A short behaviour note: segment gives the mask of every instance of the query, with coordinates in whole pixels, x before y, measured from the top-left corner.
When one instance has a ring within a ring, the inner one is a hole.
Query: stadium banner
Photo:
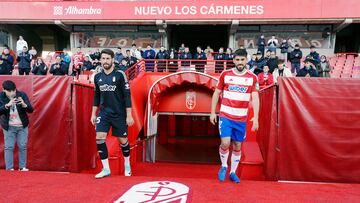
[[[332,182],[360,182],[360,178],[359,174],[360,168],[360,141],[359,137],[360,127],[360,89],[359,91],[360,80],[351,79],[333,78],[328,79],[320,78],[281,78],[279,81],[279,127],[278,132],[279,150],[277,163],[278,163],[279,180],[284,180]]]
[[[279,42],[280,45],[284,39],[286,40],[290,39],[289,43],[293,47],[297,44],[302,48],[310,48],[311,44],[317,48],[326,49],[328,49],[332,47],[330,36],[325,38],[322,36],[322,32],[282,32],[278,31],[276,32],[267,32],[267,36],[273,35],[272,34],[276,36]],[[236,43],[238,47],[243,46],[248,49],[252,49],[257,48],[256,44],[259,37],[260,39],[260,32],[247,32],[245,33],[236,33]],[[266,41],[271,38],[269,37],[264,39],[266,39]]]
[[[349,0],[345,1],[331,0],[296,1],[280,0],[259,0],[251,1],[241,0],[237,1],[233,0],[208,1],[202,0],[198,1],[192,0],[181,0],[177,1],[108,1],[104,2],[96,1],[81,1],[61,2],[57,1],[51,2],[37,2],[33,1],[21,2],[9,2],[11,1],[0,2],[0,10],[1,8],[0,20],[25,20],[124,20],[158,20],[162,19],[169,20],[207,20],[252,19],[295,19],[356,18],[360,17],[358,10],[359,4],[359,0]]]
[[[75,43],[75,47],[81,46],[82,47],[87,47],[106,48],[113,47],[111,48],[120,47],[126,49],[130,49],[132,46],[132,44],[136,44],[137,46],[146,47],[150,45],[154,48],[159,48],[161,45],[162,38],[158,32],[152,32],[154,33],[146,32],[130,32],[120,31],[122,32],[116,31],[109,31],[107,32],[76,32],[72,33],[73,38]]]

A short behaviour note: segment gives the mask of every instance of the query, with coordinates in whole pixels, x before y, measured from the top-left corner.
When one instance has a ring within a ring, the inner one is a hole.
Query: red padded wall
[[[28,152],[28,167],[33,170],[48,170],[67,171],[70,163],[70,143],[71,129],[70,110],[71,106],[70,99],[72,77],[56,77],[34,76],[0,76],[0,85],[5,80],[11,80],[15,82],[18,90],[23,91],[27,94],[34,108],[34,112],[29,114],[30,118]],[[3,133],[1,129],[0,150],[0,167],[5,168],[4,160]]]
[[[279,158],[279,179],[286,180],[319,181],[350,182],[360,182],[360,87],[360,80],[348,79],[300,78],[284,78],[279,81],[279,145],[280,149]]]
[[[93,87],[88,85],[74,84],[73,87],[72,109],[73,121],[72,129],[75,136],[72,137],[71,142],[72,142],[71,155],[72,164],[69,170],[73,172],[78,172],[84,169],[94,168],[97,154],[95,130],[95,127],[90,123],[91,114],[93,103],[93,99],[94,91]]]
[[[264,163],[264,174],[267,180],[277,180],[277,157],[278,139],[278,135],[276,126],[277,122],[277,111],[276,90],[276,86],[273,86],[259,91],[260,108],[259,111],[259,128],[257,134],[257,140],[263,157]]]

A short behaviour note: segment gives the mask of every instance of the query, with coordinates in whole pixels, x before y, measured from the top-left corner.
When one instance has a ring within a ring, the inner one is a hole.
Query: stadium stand
[[[343,54],[338,54],[330,58],[329,62],[332,70],[331,71],[331,77],[334,78],[359,78],[360,76],[360,58],[357,54],[353,53],[345,53]]]

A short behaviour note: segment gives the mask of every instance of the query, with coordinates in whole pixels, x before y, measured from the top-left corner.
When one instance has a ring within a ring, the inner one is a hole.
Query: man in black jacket
[[[0,56],[0,75],[9,75],[11,74],[10,70],[11,71],[9,66],[8,63],[6,63]]]
[[[267,61],[266,63],[269,68],[269,72],[272,74],[274,70],[278,67],[277,65],[278,61],[278,57],[277,57],[275,52],[271,52],[270,57]]]
[[[133,65],[137,63],[137,58],[131,55],[131,51],[130,50],[126,50],[126,55],[125,60],[126,58],[128,67],[132,67]]]
[[[260,51],[262,54],[262,56],[264,56],[265,48],[266,44],[265,39],[263,34],[261,34],[260,38],[258,40],[256,46],[257,44],[258,50],[256,51]]]
[[[161,46],[159,52],[156,54],[155,59],[159,59],[157,61],[157,71],[160,72],[165,72],[163,71],[167,68],[166,63],[168,62],[165,60],[170,58],[168,52],[166,51],[164,46]]]
[[[185,47],[184,51],[185,52],[181,53],[180,58],[182,60],[181,62],[181,66],[184,67],[189,67],[190,65],[190,61],[187,61],[192,59],[192,54],[190,52],[188,47]]]
[[[29,171],[26,167],[27,152],[28,130],[29,121],[27,113],[33,113],[33,108],[29,101],[28,96],[23,92],[16,90],[16,86],[14,82],[8,80],[3,82],[2,86],[4,91],[0,94],[0,105],[1,125],[3,129],[4,137],[4,150],[6,170],[14,170],[13,161],[13,154],[15,142],[17,142],[19,153],[19,171]]]
[[[92,62],[90,60],[90,56],[86,55],[83,63],[83,70],[85,71],[89,71],[94,69],[93,66]]]
[[[289,45],[286,39],[284,39],[281,44],[280,46],[281,52],[282,56],[283,54],[283,59],[284,59],[286,63],[288,59],[287,58],[288,53]]]
[[[10,56],[10,52],[9,48],[6,47],[3,51],[2,55],[0,57],[3,61],[4,64],[5,62],[5,65],[8,69],[8,75],[11,75],[13,70],[14,57],[11,54]]]
[[[35,75],[46,75],[48,70],[48,68],[44,62],[42,58],[38,58],[37,57],[36,62],[33,66],[32,73]]]
[[[50,69],[50,73],[54,75],[54,76],[57,75],[67,75],[68,71],[68,67],[61,61],[61,57],[59,56],[57,56],[56,59],[56,63],[52,64]]]
[[[195,64],[196,71],[200,72],[204,72],[204,67],[206,63],[206,58],[207,60],[206,54],[203,52],[201,47],[199,46],[197,47],[197,51],[194,55],[194,60],[200,60],[194,62]]]
[[[215,55],[214,60],[216,60],[215,66],[215,70],[216,72],[220,72],[224,70],[224,64],[225,56],[224,49],[225,48],[221,47],[220,46],[218,54]]]
[[[29,75],[31,67],[30,66],[31,59],[31,55],[29,54],[26,46],[24,46],[23,49],[23,51],[18,55],[17,59],[19,71],[19,75]]]
[[[315,47],[316,46],[312,45],[310,47],[310,53],[305,57],[308,58],[312,59],[313,63],[314,66],[316,67],[320,62],[320,55],[315,51]]]
[[[317,70],[313,67],[314,61],[314,60],[310,58],[306,58],[308,59],[305,59],[304,63],[304,67],[301,69],[300,70],[296,76],[299,77],[318,77],[318,75]]]
[[[297,44],[296,44],[294,49],[290,54],[291,68],[291,72],[294,73],[296,69],[296,73],[298,74],[300,70],[300,63],[302,56],[302,51],[300,50],[300,46]]]

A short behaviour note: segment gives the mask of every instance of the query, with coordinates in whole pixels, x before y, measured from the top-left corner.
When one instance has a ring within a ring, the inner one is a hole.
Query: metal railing
[[[125,71],[126,75],[127,75],[129,80],[133,79],[141,72],[160,72],[169,73],[183,71],[194,71],[201,72],[209,74],[220,73],[223,71],[234,67],[234,63],[230,60],[198,60],[176,59],[143,59],[138,62]]]

